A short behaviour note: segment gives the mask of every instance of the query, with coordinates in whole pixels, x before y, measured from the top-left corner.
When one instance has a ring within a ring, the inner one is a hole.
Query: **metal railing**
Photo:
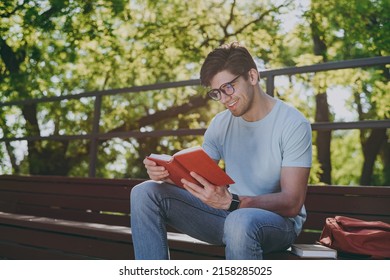
[[[86,139],[90,140],[89,163],[89,177],[95,177],[96,171],[98,141],[116,138],[133,138],[171,136],[198,135],[203,135],[206,129],[189,129],[167,130],[159,130],[147,132],[134,131],[101,133],[99,130],[99,124],[101,116],[102,97],[104,96],[148,91],[200,85],[199,79],[193,79],[184,81],[153,84],[153,85],[138,86],[116,89],[97,91],[92,91],[79,94],[23,100],[6,102],[0,103],[0,107],[9,106],[20,106],[38,103],[52,102],[56,102],[64,100],[79,99],[86,97],[95,97],[94,106],[94,114],[92,128],[92,132],[88,134],[76,135],[68,135],[34,136],[1,138],[0,142],[47,140],[67,140]],[[266,82],[266,92],[273,95],[275,88],[275,77],[279,76],[321,72],[325,71],[345,69],[370,67],[390,64],[390,55],[383,57],[377,57],[334,62],[329,62],[307,66],[295,67],[289,67],[280,69],[259,71],[261,76]],[[390,120],[373,120],[353,122],[340,122],[312,123],[312,130],[362,129],[369,128],[390,128]]]

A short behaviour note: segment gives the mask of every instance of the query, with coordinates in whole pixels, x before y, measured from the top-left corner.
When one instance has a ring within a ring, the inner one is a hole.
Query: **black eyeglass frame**
[[[221,98],[222,94],[229,96],[233,95],[235,93],[235,89],[233,85],[231,84],[234,83],[241,75],[241,74],[237,76],[231,81],[223,84],[217,89],[212,89],[207,92],[208,96],[214,100],[219,101]],[[228,93],[223,89],[227,86],[230,86],[232,89],[232,93]],[[217,94],[215,95],[211,94],[214,93],[217,92]]]

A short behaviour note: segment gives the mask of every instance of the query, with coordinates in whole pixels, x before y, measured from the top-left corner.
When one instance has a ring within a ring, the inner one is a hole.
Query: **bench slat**
[[[31,247],[43,248],[65,252],[65,254],[72,253],[87,256],[91,258],[112,259],[130,259],[132,247],[129,245],[123,244],[106,240],[101,240],[75,235],[63,234],[55,232],[24,228],[14,227],[6,227],[0,225],[0,229],[2,232],[2,240],[13,242],[21,245],[25,244]],[[5,252],[1,252],[2,255]]]
[[[16,205],[32,205],[51,208],[58,208],[71,209],[75,210],[79,209],[83,211],[89,210],[94,211],[108,211],[130,213],[129,199],[124,198],[118,199],[99,197],[92,198],[88,197],[82,197],[75,195],[66,195],[34,193],[35,194],[27,193],[15,192],[3,191],[0,200],[3,203],[13,203]]]
[[[71,254],[60,251],[43,248],[37,248],[26,245],[21,245],[13,243],[6,243],[0,241],[0,252],[6,253],[6,259],[23,260],[74,260],[76,259],[81,260],[92,259],[85,256],[71,253]],[[1,253],[0,254],[0,260],[1,258]]]
[[[340,213],[351,214],[358,214],[363,213],[371,215],[383,215],[383,213],[390,213],[390,204],[387,204],[389,197],[365,196],[353,195],[343,195],[345,196],[338,195],[320,194],[322,195],[311,194],[309,199],[306,200],[305,207],[307,208],[308,212],[312,211],[321,212]]]
[[[98,223],[113,225],[128,226],[130,223],[130,215],[128,214],[123,215],[120,213],[107,213],[80,211],[73,211],[69,209],[65,210],[58,208],[51,208],[35,206],[19,205],[17,210],[14,206],[0,205],[1,210],[4,212],[19,214],[24,214],[28,213],[32,215],[51,218],[61,219],[65,219],[75,221]]]
[[[87,182],[84,185],[79,183],[77,184],[73,184],[70,182],[57,182],[53,183],[45,181],[39,182],[19,182],[3,181],[0,186],[0,190],[5,191],[9,191],[11,190],[15,192],[34,193],[56,194],[65,195],[74,195],[90,197],[97,197],[120,198],[127,197],[130,193],[130,191],[133,186],[134,182],[130,182],[125,185],[98,185],[94,185]]]

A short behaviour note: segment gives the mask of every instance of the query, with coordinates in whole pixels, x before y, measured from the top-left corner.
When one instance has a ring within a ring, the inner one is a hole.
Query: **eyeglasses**
[[[221,99],[222,93],[228,96],[230,96],[234,94],[235,93],[235,89],[232,84],[242,75],[239,75],[236,77],[231,81],[227,83],[222,84],[219,88],[220,89],[212,89],[206,93],[212,98],[212,99],[217,101]]]

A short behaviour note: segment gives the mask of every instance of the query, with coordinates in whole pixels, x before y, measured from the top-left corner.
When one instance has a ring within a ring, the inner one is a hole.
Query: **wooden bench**
[[[0,258],[9,259],[134,259],[130,225],[130,188],[143,181],[134,179],[110,179],[37,176],[24,176],[2,175],[0,179]],[[390,187],[351,187],[329,186],[309,186],[305,203],[308,213],[308,218],[303,231],[295,243],[313,243],[318,240],[326,217],[342,215],[370,220],[379,220],[390,223]],[[171,259],[224,259],[224,248],[202,242],[180,233],[172,231],[168,234]],[[269,259],[298,259],[289,252],[281,252],[264,256]]]

